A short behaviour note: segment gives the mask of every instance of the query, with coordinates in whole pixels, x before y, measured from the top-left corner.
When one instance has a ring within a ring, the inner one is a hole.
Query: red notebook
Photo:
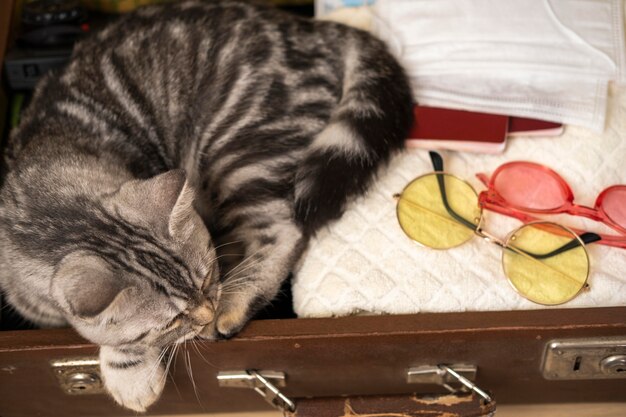
[[[563,133],[564,128],[562,124],[558,123],[526,118],[511,116],[509,119],[508,137],[525,136],[557,136]]]
[[[498,153],[504,150],[508,129],[509,120],[508,116],[423,106],[414,106],[415,122],[406,142],[407,147],[415,147],[431,149],[449,149],[473,152]]]
[[[430,149],[447,149],[471,152],[490,153],[498,153],[504,150],[507,137],[518,136],[558,135],[562,133],[563,128],[562,124],[532,119],[468,111],[415,105],[414,109],[415,117],[415,123],[406,142],[406,146]]]

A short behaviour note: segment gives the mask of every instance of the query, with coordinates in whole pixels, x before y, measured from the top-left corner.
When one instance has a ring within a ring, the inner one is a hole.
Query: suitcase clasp
[[[220,372],[217,377],[220,387],[245,388],[251,388],[264,398],[268,403],[278,410],[291,412],[295,411],[295,403],[279,391],[278,387],[283,387],[286,385],[284,372],[268,371],[245,370],[243,371],[232,371]]]
[[[454,394],[458,394],[464,392],[474,392],[484,399],[486,404],[490,404],[493,400],[487,393],[471,381],[476,378],[477,368],[475,365],[454,364],[454,365],[439,364],[435,366],[422,366],[411,368],[407,371],[407,383],[427,383],[441,385]],[[458,388],[452,386],[453,383],[460,384]]]

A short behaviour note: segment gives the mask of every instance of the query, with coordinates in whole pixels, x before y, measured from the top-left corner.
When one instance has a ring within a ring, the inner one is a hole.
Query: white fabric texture
[[[293,281],[294,308],[299,317],[319,317],[342,316],[360,313],[389,313],[448,312],[531,309],[547,308],[528,301],[516,293],[509,284],[502,269],[500,248],[477,237],[457,248],[441,251],[422,247],[412,241],[401,231],[396,218],[393,194],[401,191],[412,178],[433,171],[428,155],[425,150],[410,150],[395,158],[387,169],[383,171],[368,194],[351,203],[341,219],[320,231],[310,244]],[[449,152],[442,153],[446,171],[468,180],[478,192],[485,188],[475,176],[477,172],[491,173],[503,163],[515,160],[526,160],[545,164],[559,173],[571,186],[578,204],[593,206],[597,195],[608,186],[626,182],[626,89],[615,90],[611,96],[606,131],[601,135],[584,128],[568,126],[561,137],[522,137],[509,139],[505,153],[497,155],[483,155]],[[591,260],[590,289],[568,303],[553,308],[593,307],[626,305],[626,250],[591,243],[587,248]],[[492,212],[485,212],[485,230],[501,238],[522,223]],[[617,233],[596,222],[569,215],[545,217],[570,226],[597,232]]]
[[[520,0],[503,2],[498,0],[378,0],[374,8],[374,32],[388,43],[405,67],[411,79],[416,99],[420,104],[536,118],[588,127],[600,132],[604,127],[608,81],[626,82],[626,74],[622,0]]]

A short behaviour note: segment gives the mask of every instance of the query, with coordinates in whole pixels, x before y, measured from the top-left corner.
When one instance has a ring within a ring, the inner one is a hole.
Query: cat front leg
[[[138,412],[143,412],[158,399],[162,392],[166,378],[164,366],[162,362],[161,349],[152,347],[121,348],[108,346],[102,346],[100,350],[100,365],[105,387],[118,404]]]
[[[244,241],[245,255],[242,261],[227,273],[221,285],[221,294],[218,304],[217,313],[212,336],[229,338],[238,332],[255,313],[270,303],[279,290],[282,282],[286,279],[303,252],[306,242],[299,226],[289,220],[284,220],[280,222],[269,223],[265,221],[257,224],[263,224],[262,228],[247,227],[244,223],[238,236]],[[204,331],[202,335],[211,337],[210,332]]]

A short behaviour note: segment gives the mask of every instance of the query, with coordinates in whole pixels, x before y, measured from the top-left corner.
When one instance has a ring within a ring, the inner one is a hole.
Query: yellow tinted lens
[[[554,305],[563,303],[575,297],[585,285],[589,271],[589,263],[587,254],[583,244],[577,236],[563,227],[552,223],[541,222],[523,226],[513,233],[507,241],[503,256],[503,265],[505,273],[518,292],[530,300],[534,302],[546,305]],[[573,248],[566,250],[558,250],[569,244]]]
[[[448,203],[454,213],[473,224],[478,224],[481,215],[476,192],[469,184],[451,175],[433,173],[418,178],[412,182],[404,189],[398,202],[397,211],[398,220],[405,233],[414,240],[428,247],[439,249],[451,248],[462,244],[473,236],[474,230],[456,220],[445,207],[438,184],[437,175],[441,175],[444,179],[445,189]]]

